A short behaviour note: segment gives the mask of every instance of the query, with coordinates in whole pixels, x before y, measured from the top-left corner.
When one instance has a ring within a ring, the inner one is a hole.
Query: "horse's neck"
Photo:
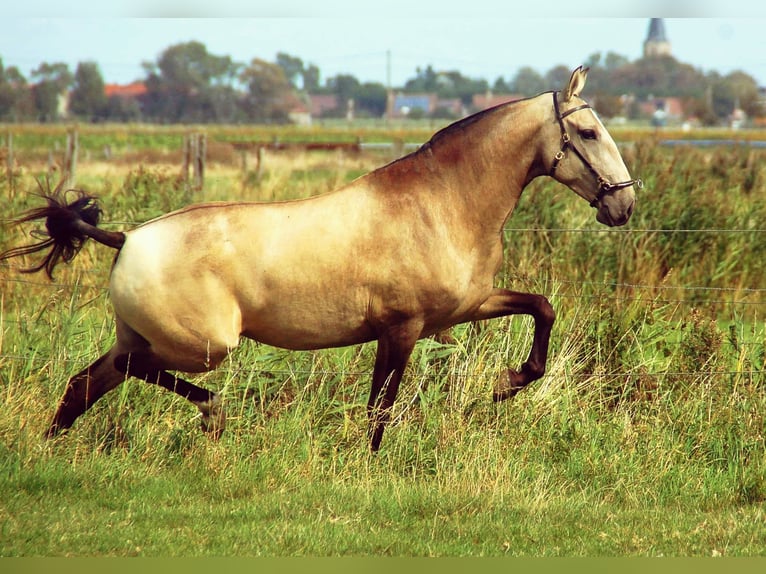
[[[388,202],[400,200],[432,210],[436,213],[447,214],[478,240],[491,234],[495,236],[514,209],[524,187],[535,177],[544,173],[539,157],[541,127],[546,118],[540,99],[534,98],[486,111],[453,124],[438,133],[418,151],[377,170],[366,177],[365,181],[383,194]]]
[[[457,126],[453,133],[448,131],[432,143],[433,158],[449,185],[450,202],[476,217],[485,226],[492,228],[501,227],[515,207],[524,188],[530,181],[544,172],[538,153],[542,119],[538,102],[533,98],[488,111],[464,127]]]

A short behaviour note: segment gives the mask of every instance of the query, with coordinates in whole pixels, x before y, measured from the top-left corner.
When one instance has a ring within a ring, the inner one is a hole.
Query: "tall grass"
[[[105,290],[112,252],[92,244],[71,264],[59,269],[54,282],[0,267],[0,394],[0,464],[4,496],[0,506],[0,555],[504,555],[565,556],[642,555],[764,555],[766,482],[766,340],[763,251],[766,206],[761,152],[744,148],[666,149],[642,138],[624,152],[628,165],[647,182],[627,230],[598,227],[589,206],[558,184],[538,179],[526,192],[506,228],[506,262],[497,281],[504,286],[547,294],[557,311],[547,376],[509,402],[492,404],[491,389],[501,370],[522,363],[531,344],[532,322],[524,316],[455,327],[452,342],[421,341],[414,352],[380,454],[368,453],[365,408],[375,346],[294,353],[246,342],[217,371],[194,377],[195,383],[223,391],[229,426],[218,443],[199,432],[197,410],[175,395],[131,379],[81,416],[69,434],[50,442],[41,439],[68,377],[98,356],[113,342],[112,316]],[[309,196],[327,191],[386,161],[382,156],[329,154],[267,155],[260,182],[243,172],[236,154],[219,153],[202,192],[191,192],[179,177],[178,167],[150,154],[144,163],[81,161],[78,185],[101,196],[108,226],[124,227],[197,200],[231,199],[266,200]],[[32,176],[45,171],[44,161],[24,165],[15,195],[0,181],[9,214],[34,204]],[[27,230],[2,225],[0,249],[24,241]]]

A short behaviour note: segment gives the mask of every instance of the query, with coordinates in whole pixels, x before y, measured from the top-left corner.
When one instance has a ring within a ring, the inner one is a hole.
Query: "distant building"
[[[684,110],[681,98],[675,97],[650,97],[646,101],[639,104],[639,108],[643,116],[650,117],[655,125],[665,125],[667,122],[676,123],[682,120],[684,116]]]
[[[143,96],[147,93],[147,87],[142,81],[135,81],[127,85],[113,84],[106,84],[104,87],[104,92],[107,98],[115,97],[128,98],[137,98]]]
[[[472,105],[475,110],[480,111],[506,103],[519,100],[523,98],[523,96],[514,94],[494,94],[490,91],[483,94],[474,94],[472,97]]]
[[[409,116],[415,111],[425,116],[431,113],[435,110],[438,99],[436,95],[432,93],[399,93],[394,96],[393,111],[393,117],[405,117]]]
[[[310,107],[310,101],[308,104],[296,96],[288,98],[289,107],[288,110],[288,118],[293,124],[310,126],[312,122],[312,113]]]
[[[672,56],[671,45],[667,38],[663,18],[651,18],[647,37],[644,43],[644,57],[647,58],[668,56]]]
[[[316,118],[321,117],[327,113],[337,111],[338,105],[336,94],[313,94],[309,96],[310,104],[310,112],[312,117]]]
[[[433,110],[432,114],[438,114],[440,111],[444,113],[442,117],[451,117],[458,118],[466,115],[466,111],[461,99],[459,98],[438,98],[435,111]]]

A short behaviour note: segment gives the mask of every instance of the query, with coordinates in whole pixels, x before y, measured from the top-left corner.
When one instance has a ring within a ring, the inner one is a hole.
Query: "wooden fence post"
[[[193,133],[185,135],[184,142],[184,155],[182,171],[182,175],[187,187],[195,190],[199,190],[203,188],[206,159],[206,151],[207,143],[205,134]],[[191,179],[189,172],[191,167],[192,174]]]
[[[203,132],[202,134],[197,134],[196,156],[194,159],[194,190],[200,190],[203,188],[206,163],[206,153],[207,143],[206,136]]]
[[[77,158],[79,150],[79,143],[78,132],[75,127],[67,132],[67,143],[65,153],[62,178],[66,181],[65,187],[70,188],[75,185],[76,177],[76,172]]]
[[[189,156],[190,152],[189,147],[190,143],[188,134],[184,136],[182,147],[182,158],[181,177],[185,184],[188,183],[188,176]]]
[[[256,181],[259,182],[261,181],[263,172],[263,146],[258,145],[257,152],[256,177]]]
[[[8,129],[6,139],[6,175],[9,186],[9,197],[13,198],[15,194],[14,160],[13,153],[13,133]]]

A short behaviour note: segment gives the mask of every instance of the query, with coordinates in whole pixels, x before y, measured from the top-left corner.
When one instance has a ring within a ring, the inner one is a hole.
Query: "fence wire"
[[[766,375],[766,370],[758,369],[742,370],[682,371],[673,370],[653,371],[638,371],[634,373],[628,373],[620,371],[610,372],[584,372],[576,373],[568,372],[564,373],[565,378],[586,380],[593,378],[607,378],[614,379],[634,377],[676,377],[680,378],[706,376],[761,376]],[[357,370],[288,369],[274,369],[258,367],[247,368],[241,367],[222,368],[217,370],[222,370],[231,375],[251,375],[256,374],[266,377],[353,377],[372,378],[372,370],[365,371]],[[58,358],[54,360],[43,357],[29,357],[21,355],[0,354],[0,366],[3,360],[18,362],[27,362],[32,361],[48,364],[52,363],[82,366],[89,359],[73,358]],[[419,372],[415,377],[420,380],[433,380],[446,378],[465,379],[482,376],[482,374],[455,371],[446,376],[441,373],[427,373]]]
[[[554,297],[594,301],[616,301],[661,304],[698,305],[701,303],[692,299],[659,297],[657,293],[671,292],[698,293],[715,293],[724,297],[728,294],[744,297],[759,296],[766,292],[766,288],[754,287],[720,287],[614,282],[599,282],[549,278],[550,283],[571,287],[602,288],[612,291],[621,289],[653,293],[645,296],[621,295],[610,292],[574,293],[564,291],[556,293]],[[721,234],[766,233],[766,229],[678,229],[648,228],[640,229],[618,228],[521,228],[505,227],[504,235],[516,233],[548,233],[669,234]],[[659,371],[634,373],[614,372],[566,373],[567,378],[580,380],[595,379],[616,379],[634,377],[735,377],[739,376],[763,378],[766,374],[762,369],[738,371],[730,370],[708,371]],[[2,263],[0,267],[4,272],[0,275],[0,284],[17,284],[55,289],[94,289],[105,294],[108,290],[106,282],[99,284],[92,283],[45,281],[11,276],[22,268]],[[263,376],[283,377],[336,376],[371,377],[372,371],[338,371],[254,368],[250,369],[232,367],[227,370],[230,374],[245,375],[257,373]],[[704,304],[716,304],[751,307],[756,306],[766,306],[762,302],[719,298],[715,299],[705,299]],[[4,361],[20,362],[33,360],[49,364],[53,359],[0,353],[0,365]],[[739,341],[740,348],[753,348],[766,344],[765,341],[746,341]],[[102,224],[106,226],[134,226],[140,223],[128,221],[113,221]],[[429,374],[417,373],[420,380],[431,380],[445,375],[437,373]],[[448,377],[460,379],[477,376],[471,373],[453,372]],[[82,364],[83,359],[57,358],[53,362]],[[533,280],[522,277],[509,276],[510,281],[531,283]],[[4,324],[17,324],[23,321],[6,317],[2,318]],[[80,272],[84,276],[103,273],[89,270]],[[7,224],[15,220],[0,217],[0,223]]]
[[[548,278],[549,283],[569,286],[604,287],[612,290],[625,289],[636,291],[672,291],[735,294],[742,296],[760,295],[766,293],[766,288],[748,287],[718,287],[658,284],[658,285],[637,283],[580,281],[554,278]],[[68,283],[38,280],[10,276],[11,273],[19,272],[24,268],[0,263],[0,268],[9,270],[4,277],[0,277],[0,284],[9,284],[13,283],[31,286],[61,289],[94,289],[107,292],[106,280],[101,284],[73,282]],[[699,302],[688,299],[671,299],[654,296],[639,297],[601,292],[593,293],[557,293],[556,297],[595,300],[603,300],[669,304],[671,303],[699,305]],[[762,302],[728,299],[705,299],[704,304],[720,304],[750,306],[766,305]],[[533,280],[518,276],[508,276],[513,282],[532,283]],[[102,271],[82,270],[81,275],[103,275]]]

